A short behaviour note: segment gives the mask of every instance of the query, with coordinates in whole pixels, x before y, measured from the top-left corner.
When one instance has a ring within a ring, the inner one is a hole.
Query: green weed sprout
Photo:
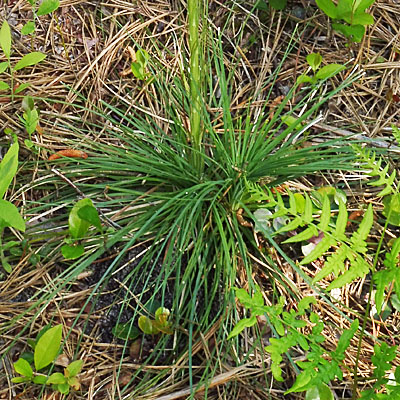
[[[22,376],[12,378],[12,382],[17,383],[30,383],[42,385],[52,385],[53,390],[60,392],[62,394],[68,394],[71,388],[79,390],[80,386],[80,382],[77,376],[81,371],[83,364],[83,360],[77,360],[72,362],[64,369],[64,373],[54,372],[49,376],[41,371],[45,369],[54,363],[60,351],[62,336],[62,325],[51,327],[47,326],[41,331],[35,341],[27,341],[33,349],[33,353],[25,353],[13,364],[15,371]],[[33,362],[35,370],[31,367]]]
[[[27,67],[32,66],[37,64],[46,58],[46,55],[40,52],[32,52],[25,55],[13,66],[11,64],[11,54],[12,39],[10,27],[6,20],[4,21],[0,30],[0,46],[7,61],[1,62],[0,65],[0,74],[4,73],[8,69],[10,73],[10,84],[0,79],[0,91],[4,91],[9,90],[11,93],[11,97],[13,101],[15,95],[21,92],[29,86],[29,83],[24,83],[14,88],[14,73],[17,71]]]
[[[8,244],[3,245],[2,240],[2,236],[5,228],[7,227],[17,229],[23,232],[25,231],[25,223],[17,208],[10,202],[4,199],[5,194],[14,177],[16,174],[18,167],[18,156],[19,146],[16,137],[14,137],[14,143],[12,144],[2,160],[0,164],[0,256],[2,265],[6,272],[11,273],[12,268],[4,254],[4,251],[16,244],[12,241]]]
[[[319,80],[324,80],[330,78],[334,76],[346,68],[344,65],[335,63],[329,64],[320,68],[322,61],[322,56],[318,53],[312,53],[306,56],[306,60],[313,72],[312,76],[305,74],[300,75],[297,79],[297,84],[304,83],[309,83],[314,86]]]
[[[75,259],[81,257],[84,253],[84,246],[79,242],[83,239],[91,225],[95,226],[101,233],[103,230],[97,210],[94,206],[92,201],[88,198],[85,198],[78,201],[71,210],[69,214],[68,224],[69,226],[69,235],[65,240],[66,244],[62,246],[61,250],[65,259]]]
[[[365,26],[373,24],[374,20],[373,16],[364,11],[373,4],[376,0],[338,0],[337,6],[333,0],[316,0],[317,6],[330,18],[335,21],[345,21],[343,22],[333,22],[332,27],[337,31],[341,33],[351,42],[361,42],[362,39],[365,33]]]
[[[38,8],[36,10],[36,0],[28,0],[28,1],[32,7],[32,9],[34,16],[34,20],[28,22],[22,27],[21,32],[22,35],[29,35],[35,31],[35,20],[36,16],[41,16],[49,14],[57,9],[58,9],[60,3],[59,0],[43,0]]]

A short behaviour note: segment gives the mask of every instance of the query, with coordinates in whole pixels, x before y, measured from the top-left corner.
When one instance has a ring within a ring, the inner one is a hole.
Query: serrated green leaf
[[[250,327],[254,326],[257,322],[256,316],[252,316],[249,318],[245,318],[240,320],[235,326],[229,334],[227,338],[227,340],[228,340],[236,336],[243,331],[246,327]]]
[[[304,230],[296,235],[291,237],[284,241],[282,242],[285,243],[295,243],[304,241],[309,239],[315,236],[318,236],[318,229],[314,226],[310,226]]]
[[[15,72],[16,71],[22,69],[28,66],[36,65],[37,64],[46,58],[46,54],[45,54],[38,52],[31,52],[22,57],[17,63],[14,67]]]
[[[77,239],[82,239],[85,235],[89,228],[90,224],[87,220],[81,218],[78,213],[80,209],[86,206],[94,207],[92,202],[90,198],[85,198],[78,201],[70,211],[68,223],[69,223],[69,232],[72,238]]]
[[[305,257],[301,262],[300,264],[302,265],[307,264],[317,259],[323,255],[331,247],[336,244],[336,240],[332,239],[331,237],[325,236],[316,246],[312,251],[312,252]]]
[[[62,336],[62,325],[58,325],[50,329],[45,332],[38,341],[35,347],[34,354],[34,362],[36,370],[38,371],[43,368],[44,368],[54,361],[60,349],[61,342]]]
[[[59,6],[59,0],[43,0],[38,9],[37,14],[39,16],[48,14],[56,10]]]
[[[336,7],[333,1],[331,0],[316,0],[316,3],[319,8],[328,16],[333,19],[336,19],[337,17],[337,12]]]
[[[12,227],[19,230],[23,232],[25,231],[25,222],[19,212],[17,208],[11,203],[5,200],[0,199],[0,227]]]
[[[21,32],[22,35],[28,35],[35,31],[35,25],[34,21],[29,21],[22,27]]]
[[[352,282],[358,278],[362,278],[369,272],[370,268],[369,264],[365,260],[358,256],[351,264],[348,270],[346,271],[331,283],[327,288],[328,291],[332,290],[336,288],[341,288],[347,284]]]
[[[16,372],[25,377],[29,378],[29,379],[33,377],[33,372],[32,368],[28,362],[24,359],[23,358],[19,358],[13,365]]]
[[[335,232],[334,237],[341,241],[342,241],[346,239],[345,231],[347,226],[348,216],[348,214],[346,206],[343,201],[339,198],[339,211],[336,223]]]
[[[67,378],[76,376],[80,373],[83,366],[83,360],[77,360],[70,363],[65,370],[65,375]]]
[[[0,30],[0,46],[3,51],[3,52],[8,59],[10,58],[11,52],[11,32],[10,27],[7,21],[4,20],[4,21]]]
[[[318,225],[318,229],[322,231],[323,232],[327,232],[329,229],[330,217],[331,219],[330,212],[331,211],[329,197],[325,195],[323,198],[322,209],[321,213],[320,222]]]
[[[347,68],[343,65],[339,64],[329,64],[325,66],[318,70],[315,76],[316,78],[321,80],[330,78]]]

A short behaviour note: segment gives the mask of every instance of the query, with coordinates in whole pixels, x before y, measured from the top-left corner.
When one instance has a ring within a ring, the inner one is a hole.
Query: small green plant
[[[35,107],[34,100],[29,96],[25,96],[22,101],[22,105],[23,113],[22,117],[20,117],[21,122],[23,123],[26,130],[29,136],[29,139],[26,139],[24,142],[27,148],[32,148],[34,145],[31,139],[32,135],[36,130],[38,126],[39,122],[39,110]]]
[[[135,77],[139,79],[140,80],[145,80],[148,74],[146,72],[146,67],[150,58],[149,55],[146,50],[142,49],[140,49],[135,52],[136,60],[131,63],[131,69]]]
[[[71,388],[79,391],[80,385],[79,380],[77,376],[81,371],[83,364],[83,360],[77,360],[72,362],[64,369],[64,373],[54,372],[49,376],[47,374],[39,371],[44,370],[54,363],[60,351],[62,336],[62,325],[58,325],[54,327],[47,326],[41,331],[35,341],[30,340],[27,342],[31,345],[33,352],[24,353],[14,364],[14,370],[22,376],[12,378],[12,382],[17,383],[32,383],[42,385],[52,385],[53,390],[58,391],[63,394],[68,394]],[[33,362],[34,369],[31,367]]]
[[[306,56],[306,60],[313,72],[312,76],[305,74],[303,74],[297,78],[297,83],[309,83],[314,86],[319,80],[324,80],[330,78],[334,76],[347,67],[343,66],[345,65],[332,63],[327,65],[320,68],[322,61],[322,56],[318,53],[312,53]]]
[[[4,254],[4,251],[12,248],[16,243],[15,241],[11,241],[7,244],[3,245],[2,240],[3,232],[6,227],[17,229],[23,232],[25,231],[25,223],[16,206],[10,202],[4,199],[7,190],[17,172],[18,166],[18,156],[19,146],[16,138],[14,135],[14,143],[12,144],[0,163],[0,256],[2,265],[6,272],[11,273],[12,268]],[[8,129],[5,133],[11,133]]]
[[[62,255],[67,259],[74,259],[78,258],[84,254],[84,247],[81,241],[85,236],[88,230],[91,225],[95,226],[101,233],[103,230],[97,210],[94,206],[92,201],[88,198],[85,198],[78,201],[71,210],[69,214],[68,224],[69,226],[69,235],[65,240],[66,244],[61,247]]]
[[[20,93],[29,86],[29,83],[24,83],[14,88],[14,73],[17,71],[27,67],[35,65],[45,59],[46,55],[40,52],[32,52],[25,55],[13,66],[11,64],[11,54],[12,39],[10,27],[6,20],[4,21],[0,30],[0,46],[7,61],[0,62],[0,74],[4,73],[8,69],[10,73],[10,84],[0,79],[0,91],[10,90],[12,99],[14,99],[14,95]]]
[[[163,307],[159,307],[155,313],[155,319],[153,320],[148,317],[143,315],[139,317],[138,324],[140,329],[146,334],[150,334],[154,335],[160,333],[169,334],[173,333],[170,322],[168,320],[170,312],[167,308]]]
[[[373,24],[374,20],[373,16],[364,11],[373,4],[376,0],[339,0],[336,5],[333,0],[316,0],[317,6],[329,17],[333,20],[332,27],[343,34],[350,42],[361,42],[362,39],[365,33],[365,26]]]
[[[59,5],[59,0],[43,0],[40,4],[38,8],[36,7],[37,1],[35,0],[27,0],[32,7],[33,14],[34,16],[34,20],[28,22],[22,27],[21,31],[22,35],[29,35],[35,31],[35,20],[36,16],[41,16],[49,14],[58,9]]]
[[[372,356],[371,360],[375,367],[372,377],[370,378],[376,381],[371,389],[365,390],[361,393],[361,399],[366,400],[395,400],[400,398],[400,367],[398,366],[395,370],[392,381],[387,376],[387,371],[392,370],[392,363],[396,358],[396,354],[397,346],[389,346],[385,343],[374,345],[374,356]]]
[[[288,312],[284,310],[285,299],[281,297],[278,304],[271,306],[265,306],[263,296],[258,286],[253,297],[243,289],[235,288],[236,296],[242,305],[250,311],[250,317],[239,321],[228,336],[228,340],[235,337],[246,327],[251,327],[257,324],[257,316],[267,315],[276,333],[276,337],[270,339],[270,344],[265,349],[271,356],[271,370],[275,379],[283,382],[282,371],[280,364],[283,360],[283,355],[298,346],[306,353],[306,361],[297,361],[296,363],[303,371],[298,375],[294,384],[285,394],[296,392],[307,392],[306,398],[313,399],[312,395],[316,393],[324,393],[327,399],[334,399],[327,385],[332,380],[336,378],[343,380],[343,374],[341,368],[344,364],[345,352],[359,325],[358,319],[354,320],[349,329],[345,330],[339,340],[337,347],[334,351],[326,351],[321,344],[326,340],[322,334],[324,324],[316,313],[310,311],[307,322],[307,311],[317,300],[313,297],[305,297],[297,304],[298,312],[292,309]],[[304,333],[305,327],[308,327],[308,332]]]

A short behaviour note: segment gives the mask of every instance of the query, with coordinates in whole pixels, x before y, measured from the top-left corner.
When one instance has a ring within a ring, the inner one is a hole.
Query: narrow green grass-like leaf
[[[37,64],[46,58],[46,54],[45,54],[38,52],[31,52],[22,57],[17,63],[14,67],[15,72],[16,71],[22,69],[28,66],[32,66]]]

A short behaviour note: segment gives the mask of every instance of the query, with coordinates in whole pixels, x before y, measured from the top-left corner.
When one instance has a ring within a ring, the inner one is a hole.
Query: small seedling
[[[66,244],[62,246],[61,250],[65,259],[74,259],[78,258],[84,254],[84,246],[80,242],[85,236],[88,230],[91,225],[95,226],[100,232],[103,232],[100,219],[97,210],[89,198],[84,198],[86,199],[79,200],[70,211],[68,223],[69,227],[69,235],[65,240]]]
[[[322,61],[322,56],[318,53],[312,53],[306,56],[306,60],[313,72],[312,76],[305,74],[303,74],[297,78],[297,83],[309,83],[314,86],[318,81],[324,80],[330,78],[334,76],[346,68],[344,65],[335,63],[329,64],[320,68]]]
[[[170,322],[168,320],[170,312],[167,308],[163,307],[159,307],[155,313],[155,319],[153,320],[146,316],[140,316],[138,322],[139,327],[145,334],[149,334],[153,335],[157,334],[161,332],[165,334],[171,334],[173,333]]]
[[[38,8],[36,6],[36,0],[28,0],[28,1],[32,7],[33,14],[35,20],[36,16],[41,16],[49,14],[58,9],[60,3],[59,0],[43,0]],[[22,27],[21,32],[22,35],[29,35],[35,31],[35,21],[29,21]]]
[[[27,340],[33,350],[33,353],[24,353],[14,364],[14,370],[22,376],[12,378],[12,382],[17,383],[27,383],[52,385],[53,389],[63,394],[68,394],[71,388],[79,391],[80,385],[79,379],[77,377],[81,370],[83,365],[83,360],[77,360],[72,362],[64,369],[64,373],[54,372],[49,376],[39,371],[43,370],[47,368],[56,361],[56,357],[60,351],[62,336],[62,325],[58,325],[53,327],[46,326],[39,334],[35,341]],[[33,362],[34,369],[31,367]]]
[[[35,106],[34,101],[31,96],[25,96],[22,101],[22,109],[25,111],[20,119],[24,126],[29,136],[29,139],[26,139],[24,142],[27,148],[31,148],[34,146],[31,139],[32,135],[36,130],[38,126],[39,122],[39,114],[38,110]]]
[[[343,21],[346,23],[338,22],[333,22],[332,27],[343,34],[350,42],[361,42],[362,39],[365,33],[365,26],[373,24],[374,20],[373,16],[364,11],[373,4],[376,0],[339,0],[336,5],[334,1],[330,0],[316,0],[317,6],[330,18],[335,21]]]
[[[131,70],[135,77],[141,80],[145,80],[148,74],[146,72],[146,67],[148,63],[150,57],[146,50],[142,49],[140,49],[135,53],[136,59],[137,60],[131,63]]]
[[[5,256],[4,251],[14,246],[14,243],[3,245],[2,242],[2,236],[5,228],[7,227],[17,229],[23,232],[25,231],[25,223],[17,208],[10,202],[4,199],[5,194],[14,177],[16,174],[18,166],[18,156],[19,146],[16,137],[14,137],[14,142],[9,149],[0,164],[0,256],[2,265],[6,272],[10,273],[12,269]],[[11,133],[8,129],[5,133]]]
[[[20,93],[30,85],[27,83],[22,84],[17,87],[14,87],[14,73],[17,71],[27,67],[35,65],[45,59],[46,55],[40,52],[32,52],[25,55],[13,66],[11,64],[11,49],[12,41],[11,30],[9,24],[5,21],[4,21],[0,30],[0,46],[7,60],[0,63],[0,73],[4,73],[8,69],[10,72],[11,79],[10,80],[11,85],[4,81],[0,79],[0,91],[10,90],[12,99],[14,99],[14,95]]]

